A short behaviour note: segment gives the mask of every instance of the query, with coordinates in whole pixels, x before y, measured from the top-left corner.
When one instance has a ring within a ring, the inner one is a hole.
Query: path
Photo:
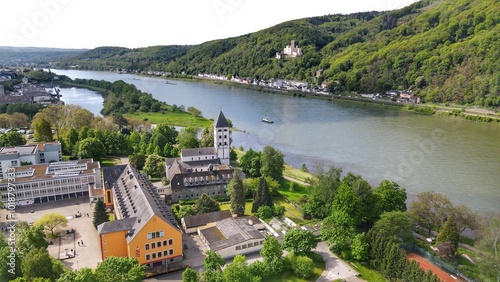
[[[298,179],[287,176],[283,176],[286,180],[295,182],[305,186],[309,186],[309,183],[303,182],[305,181],[298,180]]]
[[[354,281],[352,282],[364,281],[356,276],[358,273],[346,263],[341,260],[330,251],[326,243],[322,241],[318,243],[317,247],[313,251],[318,254],[322,256],[325,262],[325,269],[322,274],[317,281],[322,282],[332,281],[338,279],[343,279],[346,281]]]

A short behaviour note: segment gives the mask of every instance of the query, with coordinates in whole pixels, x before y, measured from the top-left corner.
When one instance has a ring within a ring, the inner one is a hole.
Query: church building
[[[232,177],[233,169],[230,165],[230,126],[221,110],[214,124],[214,147],[182,149],[180,158],[168,158],[166,164],[166,175],[170,182],[171,196],[169,200],[172,202],[177,202],[181,199],[196,199],[204,193],[211,197],[216,196],[225,196],[227,185]]]

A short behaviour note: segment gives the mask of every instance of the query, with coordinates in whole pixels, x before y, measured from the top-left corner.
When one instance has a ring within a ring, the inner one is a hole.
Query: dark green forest
[[[60,60],[59,67],[65,68],[78,64],[80,69],[107,70],[120,68],[135,71],[159,71],[177,74],[184,72],[189,75],[204,73],[265,79],[274,78],[305,80],[313,84],[319,84],[325,80],[335,84],[337,91],[354,91],[362,93],[382,93],[391,89],[413,91],[427,102],[446,102],[493,107],[500,107],[500,41],[500,2],[495,0],[423,0],[398,10],[383,12],[366,12],[347,15],[329,15],[290,21],[253,33],[231,38],[216,40],[193,46],[160,46],[132,49],[116,47],[100,47],[73,58]],[[276,60],[275,54],[282,49],[294,39],[304,54],[301,58]],[[321,69],[323,73],[316,79],[316,71]]]

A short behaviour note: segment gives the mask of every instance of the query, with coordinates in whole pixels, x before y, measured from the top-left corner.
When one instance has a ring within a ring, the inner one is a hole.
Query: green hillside
[[[318,84],[325,80],[336,84],[338,91],[354,91],[368,93],[380,93],[391,89],[412,90],[426,101],[437,102],[448,102],[500,107],[500,26],[500,2],[495,0],[423,0],[402,9],[388,12],[369,12],[346,15],[331,15],[290,21],[253,33],[226,39],[216,40],[193,46],[161,46],[133,49],[113,47],[103,47],[92,50],[72,59],[62,60],[60,67],[66,67],[77,64],[83,69],[108,70],[115,68],[144,71],[149,70],[196,75],[200,73],[214,73],[227,76],[236,75],[263,79],[280,78],[304,80]],[[294,39],[305,55],[299,58],[277,60],[274,55]],[[322,76],[316,79],[316,70],[324,69]]]

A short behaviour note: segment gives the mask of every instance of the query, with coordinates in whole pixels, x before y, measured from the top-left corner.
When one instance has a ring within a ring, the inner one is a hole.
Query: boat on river
[[[271,123],[271,124],[275,122],[273,121],[268,117],[263,117],[262,120],[262,122]]]
[[[165,83],[166,84],[172,85],[176,85],[176,83],[173,83],[167,80]]]

